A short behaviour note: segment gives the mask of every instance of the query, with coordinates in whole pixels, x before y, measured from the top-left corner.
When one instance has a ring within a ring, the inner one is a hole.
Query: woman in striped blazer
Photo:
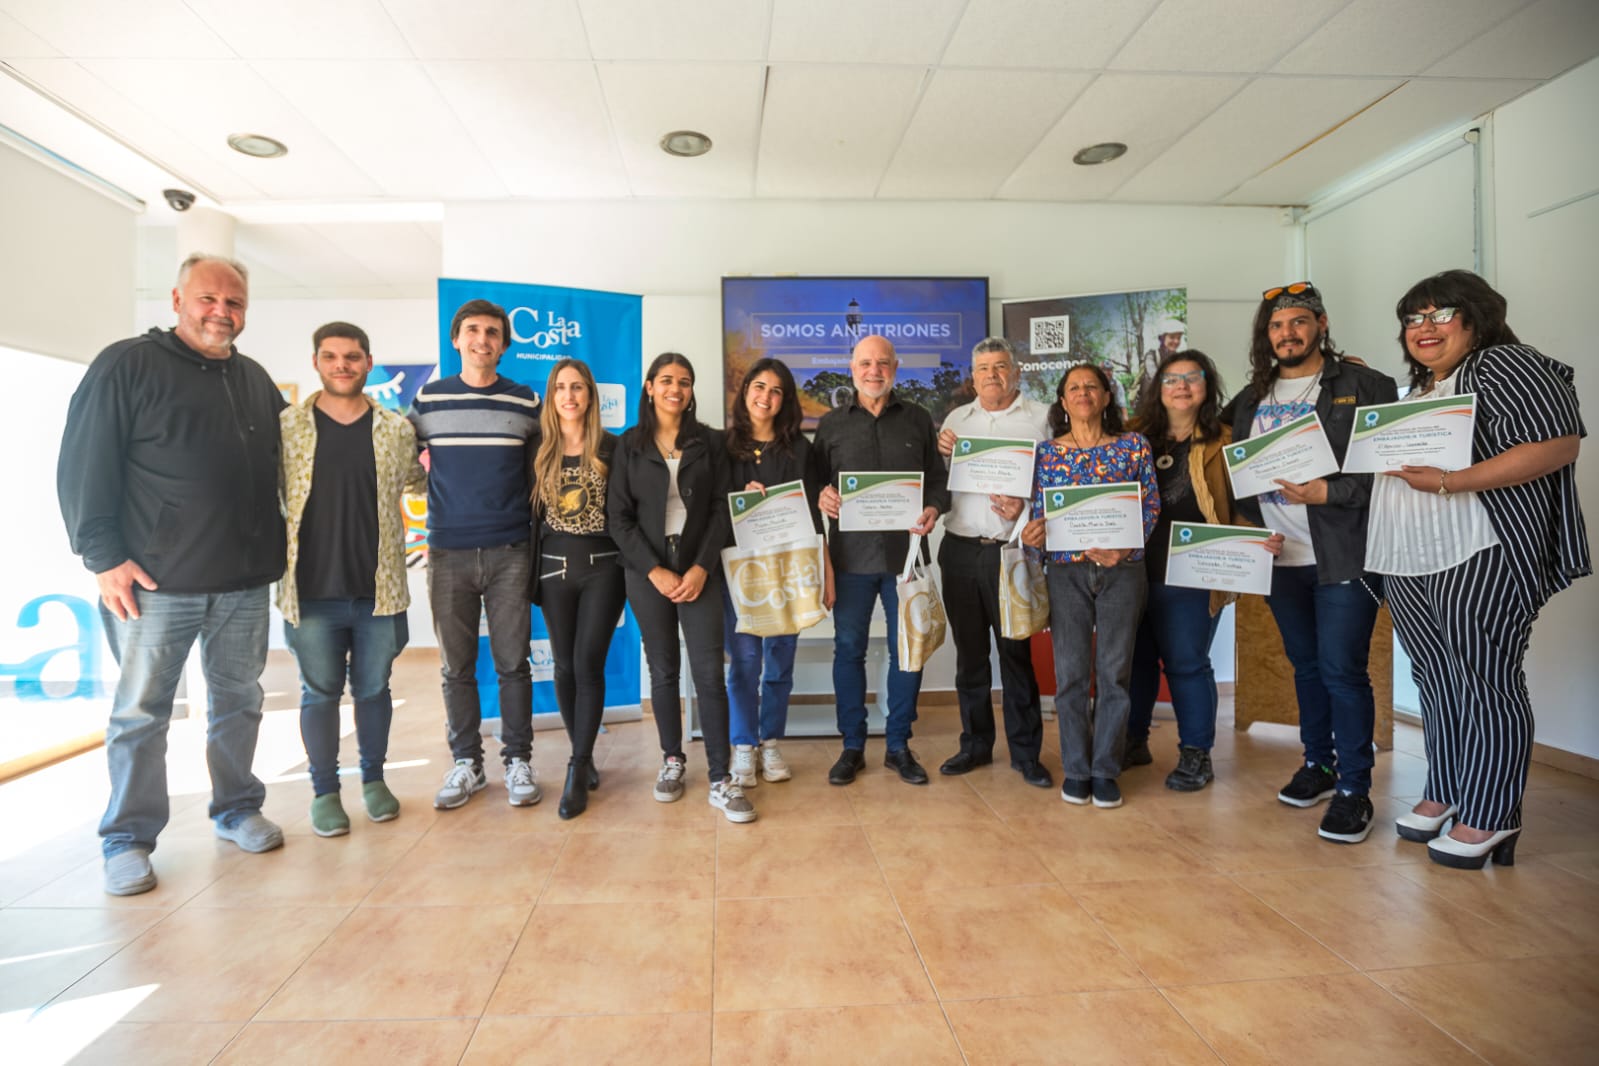
[[[1390,609],[1420,691],[1428,770],[1424,799],[1396,823],[1404,839],[1428,842],[1432,860],[1450,867],[1481,868],[1491,855],[1496,864],[1511,865],[1521,825],[1521,806],[1533,741],[1533,720],[1523,664],[1533,622],[1547,598],[1592,571],[1573,470],[1583,430],[1571,368],[1521,344],[1506,322],[1507,301],[1476,274],[1454,269],[1420,281],[1397,304],[1401,342],[1414,396],[1476,395],[1471,465],[1455,470],[1409,465],[1376,480],[1372,498],[1366,568],[1386,575]]]

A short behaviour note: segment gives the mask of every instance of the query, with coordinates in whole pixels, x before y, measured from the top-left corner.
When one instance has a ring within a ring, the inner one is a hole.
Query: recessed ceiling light
[[[700,132],[688,130],[677,130],[665,134],[660,141],[660,147],[668,154],[681,157],[696,157],[706,153],[713,147],[709,137]]]
[[[1095,165],[1114,160],[1125,154],[1128,148],[1125,144],[1117,142],[1105,142],[1080,149],[1073,157],[1073,162],[1079,165]]]
[[[240,153],[257,158],[276,158],[287,154],[288,149],[281,142],[263,135],[246,133],[230,135],[227,139],[229,146]]]

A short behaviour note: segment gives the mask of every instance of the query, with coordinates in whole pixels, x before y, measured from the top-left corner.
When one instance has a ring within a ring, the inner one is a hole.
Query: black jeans
[[[615,629],[624,607],[625,587],[619,552],[609,538],[577,536],[545,532],[540,547],[540,595],[554,663],[554,682],[559,709],[571,742],[573,757],[591,758],[602,719],[605,696],[605,664]]]
[[[628,569],[625,574],[627,599],[640,627],[650,675],[653,713],[663,754],[682,756],[683,731],[680,692],[680,623],[698,700],[710,782],[718,782],[727,776],[730,758],[729,716],[723,657],[723,576],[719,565],[710,572],[698,598],[688,603],[674,604],[659,593],[647,576]],[[667,562],[675,571],[677,560]]]
[[[481,730],[481,712],[476,675],[480,616],[486,612],[491,652],[498,677],[503,761],[530,759],[532,746],[530,646],[531,608],[527,593],[530,564],[527,542],[481,550],[429,548],[428,585],[435,631],[439,643],[448,739],[453,758],[482,765],[484,754]]]

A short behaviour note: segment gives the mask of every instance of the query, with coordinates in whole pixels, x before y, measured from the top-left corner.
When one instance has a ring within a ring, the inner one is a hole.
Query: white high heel
[[[1521,829],[1517,827],[1496,832],[1485,841],[1475,844],[1464,842],[1447,835],[1439,836],[1428,843],[1428,852],[1432,861],[1449,867],[1463,869],[1481,869],[1486,863],[1490,854],[1495,865],[1508,866],[1514,865],[1514,853]]]
[[[1395,821],[1396,830],[1399,837],[1413,842],[1427,842],[1439,836],[1446,822],[1456,814],[1457,808],[1451,804],[1439,815],[1432,817],[1424,816],[1412,811],[1398,817]]]

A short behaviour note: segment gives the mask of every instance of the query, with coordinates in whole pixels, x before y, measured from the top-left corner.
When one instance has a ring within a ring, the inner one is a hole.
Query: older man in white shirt
[[[962,724],[961,750],[943,763],[939,772],[956,776],[990,763],[997,733],[991,694],[990,633],[998,648],[1004,720],[1011,764],[1031,786],[1052,788],[1051,773],[1040,764],[1042,726],[1039,690],[1032,666],[1028,640],[1009,640],[1000,635],[999,594],[1000,553],[1026,503],[1020,498],[973,492],[954,492],[939,557],[949,629],[956,655],[956,681]],[[1020,371],[1010,342],[990,336],[973,348],[971,372],[977,399],[949,412],[937,440],[940,453],[949,458],[959,437],[1043,440],[1047,438],[1047,406],[1020,394]]]

